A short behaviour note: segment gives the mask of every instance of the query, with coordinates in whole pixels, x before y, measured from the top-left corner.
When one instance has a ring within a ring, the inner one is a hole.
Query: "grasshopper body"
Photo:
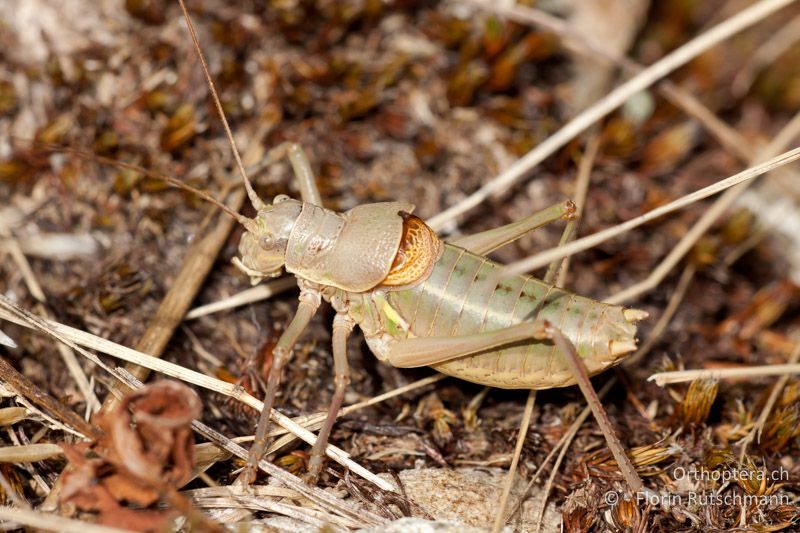
[[[636,348],[634,322],[643,316],[641,312],[584,298],[524,274],[501,280],[500,265],[475,252],[441,241],[420,219],[408,213],[414,206],[397,202],[363,205],[343,214],[280,196],[273,205],[261,209],[251,232],[242,239],[240,264],[254,281],[279,274],[282,267],[297,276],[306,295],[313,294],[332,303],[341,318],[361,328],[373,353],[380,359],[396,366],[433,366],[436,370],[468,381],[503,388],[545,389],[575,384],[574,376],[552,342],[531,337],[500,341],[489,347],[469,342],[471,338],[544,319],[572,342],[591,376],[613,366]],[[427,353],[437,349],[437,339],[464,338],[464,348],[440,356]],[[396,349],[412,340],[431,339],[431,343],[412,353]]]
[[[247,230],[240,242],[240,258],[234,261],[256,283],[264,278],[277,276],[284,270],[297,276],[300,289],[298,310],[273,349],[273,364],[267,383],[264,404],[242,481],[246,484],[252,481],[266,446],[270,415],[284,364],[324,298],[336,310],[331,341],[335,372],[335,389],[327,415],[313,449],[309,465],[309,480],[316,480],[321,472],[323,453],[350,380],[346,341],[356,325],[362,327],[371,350],[382,360],[397,366],[432,366],[443,372],[470,381],[507,388],[549,388],[578,382],[582,389],[590,388],[587,375],[603,371],[636,348],[634,321],[646,317],[646,313],[604,304],[571,294],[528,276],[503,277],[499,266],[483,256],[490,251],[514,240],[541,225],[575,213],[571,201],[533,215],[521,221],[446,244],[422,220],[410,214],[415,206],[400,202],[361,205],[342,214],[324,208],[310,165],[300,146],[286,143],[273,150],[272,156],[288,155],[296,175],[303,202],[281,195],[267,205],[257,195],[247,177],[183,0],[182,9],[251,201],[258,213],[254,220],[235,215]],[[617,441],[618,460],[627,461]],[[562,361],[557,356],[558,351],[568,357]]]

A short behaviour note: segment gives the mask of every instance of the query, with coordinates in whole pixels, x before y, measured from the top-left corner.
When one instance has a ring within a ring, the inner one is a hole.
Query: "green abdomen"
[[[617,362],[619,356],[612,355],[609,345],[611,340],[634,339],[635,327],[624,318],[621,307],[604,304],[551,286],[535,278],[519,275],[497,282],[494,275],[502,266],[452,245],[447,245],[428,280],[413,288],[387,292],[387,302],[408,323],[410,333],[417,337],[442,337],[472,334],[499,329],[538,318],[546,319],[563,331],[575,346],[592,374],[599,372]],[[553,344],[531,340],[453,360],[433,366],[440,372],[473,382],[505,388],[548,388],[573,384],[574,379]]]

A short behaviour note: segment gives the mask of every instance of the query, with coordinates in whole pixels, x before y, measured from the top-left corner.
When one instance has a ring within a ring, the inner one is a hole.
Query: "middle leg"
[[[335,376],[334,381],[335,389],[326,418],[313,447],[309,466],[308,481],[313,484],[317,481],[323,465],[325,451],[332,428],[335,422],[342,404],[347,387],[350,382],[350,376],[347,355],[347,340],[354,327],[355,323],[346,313],[337,313],[333,322],[332,342]]]

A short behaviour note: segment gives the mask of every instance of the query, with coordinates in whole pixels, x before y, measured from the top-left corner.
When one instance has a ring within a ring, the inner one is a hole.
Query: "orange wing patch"
[[[429,275],[441,254],[442,244],[431,228],[426,225],[419,217],[403,212],[399,213],[404,218],[403,229],[403,234],[399,248],[389,273],[381,284],[385,286],[403,286],[412,284],[425,278]]]

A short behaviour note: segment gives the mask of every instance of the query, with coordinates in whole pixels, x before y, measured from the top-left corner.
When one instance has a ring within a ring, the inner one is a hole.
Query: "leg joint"
[[[576,220],[578,217],[577,210],[577,206],[573,200],[570,199],[565,201],[565,210],[564,215],[561,217],[566,220]]]
[[[351,379],[349,373],[345,373],[339,374],[337,373],[334,377],[334,384],[336,389],[339,390],[346,388],[350,383]]]
[[[292,351],[291,349],[284,346],[279,345],[274,347],[273,352],[274,363],[272,364],[276,367],[280,367],[287,358],[291,355]]]
[[[343,312],[338,312],[335,316],[333,322],[333,329],[345,329],[348,333],[352,331],[355,325],[355,321],[347,314]]]
[[[300,293],[297,299],[301,302],[304,302],[311,305],[316,309],[321,305],[322,297],[317,287],[308,284],[304,282],[306,280],[298,280],[298,284],[300,288]]]

